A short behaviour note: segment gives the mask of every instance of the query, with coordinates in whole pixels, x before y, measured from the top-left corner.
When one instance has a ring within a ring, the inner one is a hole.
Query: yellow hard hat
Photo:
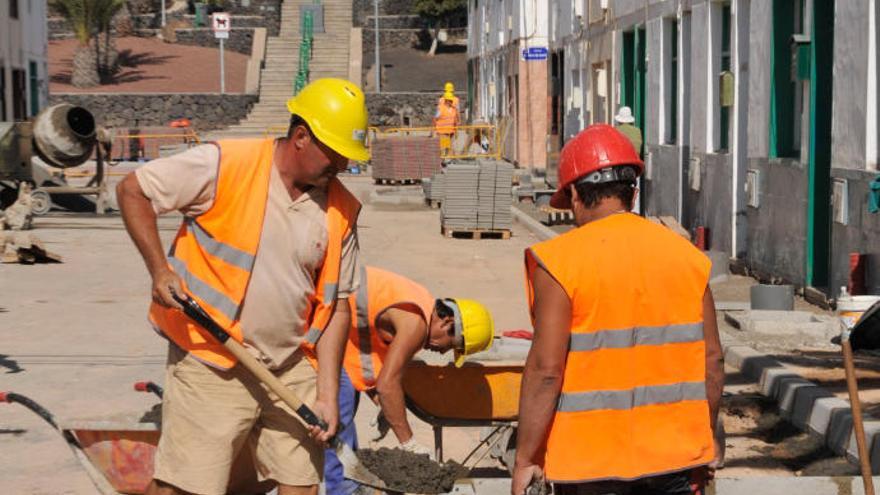
[[[368,118],[364,95],[358,86],[346,80],[333,78],[325,78],[316,80],[307,85],[295,96],[287,101],[287,107],[289,111],[305,120],[315,137],[333,150],[351,160],[366,161],[370,159],[370,152],[365,146]]]
[[[466,356],[487,350],[491,346],[494,336],[494,326],[492,316],[486,307],[477,301],[466,299],[445,299],[444,303],[452,310],[454,318],[454,330],[457,344],[454,348],[454,362],[456,367],[462,367]]]
[[[446,82],[444,86],[444,91],[449,93],[454,92],[454,86],[452,82]]]

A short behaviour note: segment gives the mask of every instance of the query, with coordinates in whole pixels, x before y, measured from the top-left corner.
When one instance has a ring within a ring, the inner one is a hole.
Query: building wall
[[[47,38],[46,7],[46,0],[6,0],[0,7],[0,63],[2,71],[5,112],[0,115],[0,120],[13,120],[13,100],[24,98],[26,106],[26,116],[34,115],[34,110],[45,106],[48,100]],[[25,84],[26,90],[23,94],[14,94],[12,70],[23,70],[25,74]],[[31,62],[35,63],[35,82],[37,86],[36,102],[32,102],[32,93]],[[18,1],[18,19],[11,19],[9,1]]]

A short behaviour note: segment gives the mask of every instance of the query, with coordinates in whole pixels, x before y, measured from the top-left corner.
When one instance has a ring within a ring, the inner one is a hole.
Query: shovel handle
[[[175,294],[174,298],[183,308],[183,312],[190,318],[201,326],[223,345],[239,362],[243,366],[280,398],[286,404],[305,422],[309,425],[318,427],[326,431],[329,427],[327,423],[321,419],[273,374],[262,364],[255,359],[237,340],[231,339],[229,333],[213,320],[195,300],[188,296],[182,297]]]

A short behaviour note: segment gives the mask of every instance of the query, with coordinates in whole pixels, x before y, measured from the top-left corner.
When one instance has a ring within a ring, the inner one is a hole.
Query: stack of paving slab
[[[372,146],[372,175],[374,179],[381,180],[401,181],[408,180],[420,180],[430,177],[441,169],[442,163],[438,139],[425,136],[405,136],[403,137],[389,137],[376,140]]]
[[[479,161],[475,163],[452,163],[448,165],[444,174],[445,180],[441,212],[441,225],[444,231],[466,231],[483,230],[500,231],[511,230],[511,193],[513,166],[507,163],[496,161]]]
[[[442,203],[445,191],[445,175],[442,171],[434,174],[431,178],[422,180],[422,187],[427,202],[432,205]]]

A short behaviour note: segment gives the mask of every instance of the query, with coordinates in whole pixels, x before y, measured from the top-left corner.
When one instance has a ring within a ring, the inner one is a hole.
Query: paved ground
[[[220,92],[220,62],[219,49],[166,43],[156,38],[124,37],[115,39],[122,66],[113,83],[85,89],[75,88],[70,83],[73,56],[77,40],[54,40],[49,42],[49,53],[50,93],[189,93]],[[248,56],[225,49],[226,92],[239,93],[244,92]]]

